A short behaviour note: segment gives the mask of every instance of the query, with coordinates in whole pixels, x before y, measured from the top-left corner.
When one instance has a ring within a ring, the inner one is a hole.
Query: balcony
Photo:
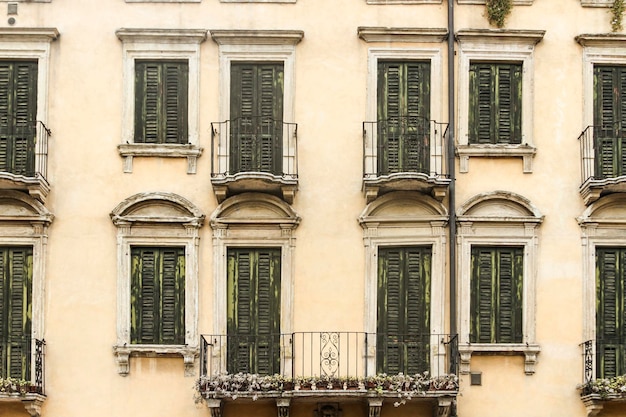
[[[363,123],[363,190],[368,203],[388,192],[409,190],[429,194],[441,202],[446,197],[450,181],[446,164],[446,143],[448,124],[414,117],[405,117]]]
[[[449,416],[458,391],[457,372],[457,336],[432,334],[420,335],[395,335],[332,331],[328,332],[297,332],[288,334],[243,336],[205,335],[201,337],[199,393],[211,410],[214,417],[219,416],[222,401],[249,401],[256,400],[275,401],[281,416],[288,416],[290,403],[303,400],[364,402],[370,407],[370,415],[377,416],[384,402],[422,401],[436,404],[433,412],[435,416]]]
[[[626,339],[612,339],[610,340],[589,340],[581,344],[583,352],[583,382],[581,386],[581,398],[587,409],[587,417],[597,416],[603,409],[606,402],[617,403],[623,403],[626,411]]]
[[[626,192],[626,132],[620,129],[606,128],[594,126],[588,126],[579,137],[581,160],[581,171],[582,177],[580,192],[586,205],[590,204],[599,199],[602,195],[619,192]]]
[[[41,413],[41,408],[45,399],[44,376],[45,341],[35,339],[15,342],[0,342],[0,415],[2,408],[2,403],[8,403],[21,402],[29,414],[34,417],[39,417]]]
[[[217,200],[221,202],[229,196],[245,192],[261,192],[276,195],[288,203],[292,203],[298,187],[297,146],[297,124],[285,122],[266,117],[243,117],[235,119],[211,124],[212,138],[211,148],[212,152],[211,180]]]
[[[5,126],[0,125],[0,189],[8,189],[25,191],[44,204],[50,189],[47,179],[47,163],[48,141],[51,131],[42,122],[36,121],[25,125],[12,126],[10,130]],[[7,133],[8,129],[12,133]]]

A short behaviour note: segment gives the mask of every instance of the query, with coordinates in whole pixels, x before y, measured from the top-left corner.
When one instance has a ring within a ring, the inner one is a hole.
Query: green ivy
[[[491,25],[494,25],[499,28],[502,28],[508,15],[510,14],[512,7],[512,0],[486,0],[486,7],[488,20]],[[623,2],[623,0],[615,0],[617,1]]]
[[[623,25],[622,20],[625,9],[625,5],[624,0],[614,0],[614,2],[610,12],[611,14],[611,22],[612,32],[617,32],[623,30]]]

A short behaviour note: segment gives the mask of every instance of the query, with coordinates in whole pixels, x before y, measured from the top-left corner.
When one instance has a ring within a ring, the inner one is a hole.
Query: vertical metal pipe
[[[456,204],[455,191],[455,109],[456,105],[455,100],[455,74],[454,67],[455,57],[454,44],[455,40],[454,33],[454,0],[448,0],[448,52],[447,56],[448,62],[448,122],[449,120],[447,151],[447,162],[450,179],[448,204],[449,218],[449,257],[450,291],[450,333],[453,335],[457,333],[456,300],[456,224],[455,206]]]

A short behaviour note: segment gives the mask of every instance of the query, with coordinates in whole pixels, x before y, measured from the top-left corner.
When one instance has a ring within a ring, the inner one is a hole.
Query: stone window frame
[[[179,355],[184,358],[185,376],[194,376],[194,363],[199,351],[198,316],[199,230],[205,218],[198,208],[185,198],[172,193],[151,192],[136,194],[126,199],[113,209],[110,216],[117,230],[117,341],[113,348],[120,375],[127,376],[130,370],[129,356],[158,355]],[[168,246],[185,247],[185,345],[131,344],[130,338],[131,326],[131,246],[152,246],[163,247]]]
[[[203,153],[199,143],[200,64],[200,44],[206,40],[207,31],[203,29],[131,29],[123,28],[116,31],[116,36],[122,41],[123,57],[123,104],[121,142],[117,149],[124,160],[123,169],[125,173],[133,173],[133,157],[160,157],[187,158],[187,174],[195,174],[197,170],[197,159]],[[188,80],[188,144],[154,144],[134,143],[135,95],[135,60],[187,60],[189,69]]]
[[[626,194],[616,193],[601,198],[587,207],[581,216],[577,220],[581,229],[583,294],[583,341],[595,340],[596,334],[596,247],[621,247],[626,248],[626,206]],[[594,365],[593,374],[595,379],[596,368]]]
[[[363,229],[365,252],[365,334],[377,334],[378,253],[379,247],[398,246],[432,246],[430,323],[431,341],[431,366],[434,371],[445,371],[445,349],[441,348],[441,335],[445,334],[445,310],[447,305],[445,296],[446,276],[447,231],[448,215],[446,208],[440,203],[430,197],[407,191],[399,191],[386,194],[367,205],[357,220]],[[368,350],[366,354],[367,368],[373,375],[376,371],[376,337],[368,342]],[[394,210],[411,209],[411,214],[394,212]],[[433,347],[440,346],[439,350]]]
[[[523,161],[523,173],[532,173],[532,163],[536,150],[533,139],[534,61],[535,45],[541,41],[546,31],[541,30],[467,29],[461,29],[455,34],[459,45],[458,94],[458,137],[457,153],[460,158],[459,173],[469,173],[469,157],[521,157]],[[522,144],[470,144],[468,135],[469,129],[469,83],[470,65],[472,61],[478,61],[499,63],[514,62],[522,63],[523,70],[522,81]]]
[[[213,231],[213,318],[212,322],[213,334],[220,335],[227,335],[227,288],[228,276],[227,253],[229,248],[244,247],[254,248],[269,247],[281,249],[281,300],[280,323],[281,333],[293,333],[294,308],[293,303],[295,272],[295,230],[300,222],[300,217],[287,203],[272,195],[261,193],[244,193],[226,199],[215,210],[210,219],[210,224]],[[227,361],[226,342],[222,337],[222,345],[212,347],[213,356],[209,359],[213,363],[212,370],[225,370]],[[292,357],[283,356],[281,363],[286,374],[291,369]],[[281,346],[281,355],[289,350]]]
[[[536,342],[536,283],[538,252],[538,229],[543,220],[543,216],[529,200],[517,194],[504,191],[495,191],[477,195],[465,202],[457,211],[458,232],[457,241],[457,257],[459,276],[457,284],[458,306],[460,369],[461,374],[469,374],[472,353],[501,354],[523,354],[525,358],[525,374],[530,375],[535,373],[536,357],[541,348]],[[471,265],[471,250],[473,246],[516,246],[524,248],[522,311],[523,343],[470,343]]]
[[[401,43],[440,43],[441,47],[416,47],[412,46],[374,47],[368,48],[367,98],[366,121],[377,121],[378,62],[382,60],[412,61],[428,61],[430,65],[431,76],[430,87],[430,119],[438,121],[443,120],[443,105],[442,101],[443,93],[443,42],[447,37],[447,29],[395,28],[358,27],[358,36],[368,43],[389,43],[397,45]],[[366,145],[365,154],[377,157],[375,138],[373,134]],[[431,158],[441,158],[442,154],[435,149],[431,149]],[[372,163],[365,161],[366,166]],[[430,166],[438,166],[432,162]]]
[[[219,113],[220,121],[230,120],[231,63],[239,61],[250,62],[282,62],[284,78],[283,87],[283,122],[295,122],[295,70],[296,46],[304,36],[304,32],[297,30],[210,30],[211,38],[218,44],[219,64],[219,92],[220,96]],[[220,143],[215,145],[217,155],[216,166],[223,167],[229,166],[230,145],[228,136],[224,138],[220,135]],[[282,151],[283,159],[288,155],[296,155],[295,148]],[[283,141],[285,146],[295,146],[295,141]],[[285,166],[292,166],[294,162],[284,161]]]

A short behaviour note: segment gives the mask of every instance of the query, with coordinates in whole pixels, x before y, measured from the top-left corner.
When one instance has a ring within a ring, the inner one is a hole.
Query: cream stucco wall
[[[125,173],[117,147],[121,143],[123,99],[123,45],[114,33],[120,28],[253,29],[302,30],[305,38],[296,46],[294,120],[298,125],[299,189],[292,206],[302,220],[294,234],[293,330],[300,331],[337,330],[362,332],[366,321],[365,254],[362,229],[356,219],[367,205],[362,190],[362,123],[366,118],[368,48],[440,48],[442,60],[440,109],[432,109],[438,120],[447,123],[446,43],[367,43],[357,37],[357,27],[446,28],[447,4],[368,5],[364,0],[299,0],[294,4],[237,4],[208,0],[197,3],[127,3],[123,1],[53,0],[49,3],[19,1],[15,27],[56,27],[61,36],[51,44],[47,125],[51,128],[48,178],[52,189],[45,206],[56,216],[49,229],[45,284],[46,394],[43,417],[103,416],[210,416],[208,407],[194,403],[194,377],[186,377],[181,357],[132,358],[129,376],[119,376],[112,348],[116,341],[117,266],[116,229],[108,214],[123,200],[139,192],[172,192],[189,200],[209,218],[218,205],[211,186],[210,123],[220,120],[218,45],[209,37],[200,45],[199,144],[204,149],[195,174],[187,174],[187,160],[168,158],[134,158],[133,173]],[[578,190],[581,181],[578,136],[583,129],[582,47],[573,39],[579,34],[610,32],[609,16],[606,8],[582,8],[578,0],[560,1],[535,0],[533,6],[515,6],[505,28],[547,31],[534,50],[533,141],[537,149],[532,173],[523,173],[521,158],[469,158],[469,172],[456,174],[456,208],[478,194],[499,190],[516,193],[528,199],[545,216],[538,232],[536,287],[536,341],[541,347],[534,375],[524,375],[523,356],[472,356],[471,370],[482,373],[482,386],[470,386],[469,375],[461,375],[458,411],[461,417],[587,416],[575,386],[582,381],[583,299],[581,232],[576,220],[586,208]],[[199,231],[199,333],[212,333],[215,281],[226,278],[213,275],[212,230],[207,220]],[[489,29],[483,5],[455,5],[455,29]],[[273,404],[227,404],[223,415],[266,416],[277,415]],[[426,405],[409,405],[397,408],[385,404],[382,416],[431,415]],[[343,417],[366,416],[367,408],[359,403],[345,403]],[[0,404],[0,416],[27,416],[22,406]],[[292,416],[312,416],[312,404],[293,405]],[[623,415],[624,407],[607,407],[606,415]],[[0,27],[9,27],[4,16]]]

